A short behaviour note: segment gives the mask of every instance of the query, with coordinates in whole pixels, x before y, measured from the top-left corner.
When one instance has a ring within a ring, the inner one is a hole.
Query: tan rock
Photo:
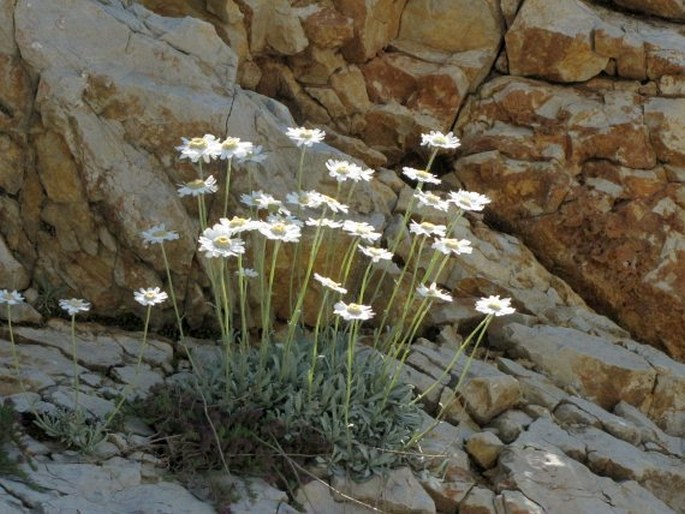
[[[334,8],[325,6],[317,6],[316,10],[310,14],[307,14],[302,23],[307,38],[314,44],[323,48],[338,48],[354,37],[354,24],[352,19],[343,15]]]
[[[298,81],[303,84],[314,85],[327,85],[332,75],[346,66],[346,62],[338,50],[327,48],[321,48],[311,45],[303,52],[290,58],[289,64]],[[270,90],[265,90],[263,84],[259,83],[259,91],[265,94],[269,94]],[[269,69],[277,64],[269,62],[265,71],[270,74]],[[262,78],[267,82],[272,78],[267,75]]]
[[[680,20],[685,20],[685,3],[681,0],[611,0],[616,4],[629,9],[645,13],[663,17],[667,19]]]
[[[469,454],[482,469],[489,469],[495,465],[498,457],[504,447],[502,441],[492,432],[485,431],[477,433],[469,437],[466,441],[465,448]]]
[[[0,288],[4,289],[17,290],[21,291],[28,287],[30,282],[28,273],[24,267],[12,254],[6,244],[4,239],[0,234]]]
[[[407,106],[411,111],[427,115],[436,119],[438,127],[449,127],[469,88],[469,80],[461,69],[456,65],[431,63],[400,53],[390,53],[374,59],[362,67],[370,97],[376,103],[396,102]]]
[[[246,18],[249,28],[250,39],[249,43],[251,54],[257,54],[271,50],[283,55],[294,55],[304,50],[309,44],[298,13],[286,0],[276,0],[267,2],[260,0],[241,0],[242,12],[247,14]]]
[[[534,75],[543,76],[556,81],[571,82],[586,80],[600,73],[608,64],[608,57],[601,55],[594,50],[591,34],[597,23],[596,15],[589,7],[577,0],[566,1],[558,0],[534,0],[525,2],[505,37],[510,72],[515,75]]]
[[[343,47],[343,53],[348,61],[356,64],[363,63],[375,55],[393,39],[397,36],[400,24],[400,19],[407,0],[333,0],[334,7],[345,16],[354,19],[355,37]]]
[[[332,74],[330,78],[330,85],[348,110],[348,112],[355,113],[364,113],[371,107],[371,103],[367,91],[366,85],[363,74],[357,66],[351,65]]]
[[[4,134],[0,136],[0,168],[3,172],[0,175],[0,189],[1,189],[12,195],[16,195],[19,191],[24,181],[24,164],[22,161],[22,147],[17,144],[8,136]]]
[[[402,14],[401,25],[398,38],[419,42],[424,45],[452,53],[461,52],[481,48],[495,48],[499,45],[503,28],[503,22],[497,0],[489,0],[474,2],[467,0],[409,0]]]

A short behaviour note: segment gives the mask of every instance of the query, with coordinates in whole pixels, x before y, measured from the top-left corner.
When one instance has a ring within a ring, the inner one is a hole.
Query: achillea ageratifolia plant
[[[223,358],[196,363],[202,377],[197,388],[178,384],[176,393],[196,409],[183,408],[194,420],[214,419],[214,427],[221,427],[222,437],[211,427],[201,431],[209,442],[215,440],[230,466],[236,441],[250,433],[255,448],[301,449],[315,433],[318,449],[328,448],[316,457],[335,470],[347,470],[360,477],[400,463],[419,436],[419,404],[429,391],[417,396],[399,379],[401,367],[389,364],[407,359],[411,344],[434,302],[452,302],[452,295],[439,287],[438,279],[451,258],[473,252],[469,241],[452,237],[460,216],[467,211],[481,211],[490,199],[475,192],[459,191],[443,196],[427,189],[442,182],[429,170],[438,152],[460,146],[455,135],[432,132],[422,136],[422,144],[430,149],[425,169],[404,168],[403,174],[418,185],[402,220],[412,240],[389,299],[380,304],[381,284],[394,265],[392,261],[402,241],[402,233],[385,241],[376,227],[350,217],[348,204],[359,182],[372,180],[373,171],[346,161],[330,159],[326,163],[329,177],[336,181],[335,197],[301,187],[308,149],[324,140],[325,133],[317,129],[291,128],[286,132],[300,151],[295,190],[281,199],[261,190],[240,194],[241,211],[228,216],[232,160],[252,159],[255,146],[230,136],[224,143],[211,135],[184,140],[178,151],[197,165],[198,179],[179,187],[179,194],[197,196],[201,231],[198,241],[212,287],[216,315],[221,327]],[[508,299],[493,297],[480,299],[475,308],[486,316],[473,333],[468,336],[444,371],[446,377],[470,344],[477,347],[493,317],[513,312]],[[276,339],[273,306],[275,278],[285,246],[290,254],[287,329]],[[212,175],[205,177],[206,168],[221,157],[221,148],[228,146],[241,152],[226,156],[227,165],[222,194],[223,216],[212,226],[207,217],[206,195],[220,191]],[[208,448],[189,427],[160,420],[165,414],[159,410],[156,423],[186,436],[174,441],[180,447]],[[459,212],[446,226],[432,223],[418,215],[424,208],[446,213],[453,205]],[[315,313],[304,313],[306,296],[318,293]],[[255,293],[260,300],[258,313],[249,313],[247,298]],[[336,260],[329,251],[334,241],[338,249],[342,240],[343,250]],[[363,332],[374,348],[361,348],[358,343]],[[351,281],[353,270],[361,268],[361,280]],[[315,320],[308,333],[304,328],[304,319]],[[212,466],[212,453],[203,456],[203,463]],[[212,414],[204,416],[198,409],[209,406]],[[250,330],[249,318],[257,320],[257,330]],[[242,183],[254,182],[248,172]],[[147,405],[148,412],[155,412],[155,405]],[[169,397],[169,389],[156,394]],[[410,284],[409,292],[400,290]]]
[[[221,336],[220,358],[200,358],[186,347],[186,353],[196,373],[186,381],[159,388],[145,402],[144,411],[159,430],[169,436],[173,457],[182,468],[184,459],[191,467],[242,467],[255,453],[271,464],[282,458],[325,463],[330,469],[363,477],[403,462],[421,436],[419,406],[425,395],[445,378],[468,349],[479,345],[493,317],[514,312],[509,300],[493,296],[479,300],[474,308],[486,316],[463,342],[437,382],[420,396],[400,379],[401,368],[430,308],[437,302],[452,302],[451,293],[440,288],[440,275],[452,258],[473,252],[469,241],[454,237],[456,224],[465,211],[481,211],[491,200],[476,192],[456,191],[444,196],[428,189],[442,181],[430,171],[438,152],[459,147],[459,140],[451,133],[432,132],[422,136],[422,144],[430,151],[425,169],[403,168],[403,174],[417,185],[401,221],[404,229],[385,239],[376,227],[352,217],[348,204],[360,182],[371,181],[374,171],[346,161],[330,159],[325,165],[337,188],[334,196],[302,188],[307,150],[324,140],[325,133],[319,129],[288,128],[287,135],[299,149],[299,165],[294,174],[296,189],[281,199],[261,190],[240,194],[239,212],[229,213],[232,177],[245,161],[265,158],[261,148],[232,136],[222,141],[211,135],[186,139],[177,148],[181,159],[187,159],[197,168],[198,177],[178,187],[178,195],[197,203],[200,232],[195,237],[211,287],[212,301]],[[162,223],[142,232],[144,244],[158,246],[166,267],[166,283],[183,344],[183,315],[175,294],[165,246],[182,237]],[[286,248],[290,258],[285,329],[277,333],[274,309],[275,279]],[[151,308],[167,299],[167,293],[151,288],[135,292],[135,300],[147,307],[143,345],[144,350]],[[452,207],[458,209],[447,225],[431,223],[420,215],[427,209],[445,213]],[[63,307],[71,315],[73,336],[74,315],[88,306],[85,300],[65,300]],[[0,303],[6,303],[11,330],[11,305],[21,300],[18,292],[0,291]],[[212,205],[222,214],[216,222],[209,221],[209,195],[223,195]],[[392,260],[408,236],[410,243],[401,268]],[[396,284],[389,296],[382,296],[381,286],[389,278]],[[254,179],[246,169],[239,183],[252,185]],[[249,297],[259,298],[257,312],[250,311]],[[78,374],[74,373],[75,402],[78,406]],[[118,412],[127,395],[125,390],[112,415]],[[370,344],[364,347],[359,344],[362,334]],[[316,293],[317,302],[304,300]],[[311,304],[317,312],[304,312]]]

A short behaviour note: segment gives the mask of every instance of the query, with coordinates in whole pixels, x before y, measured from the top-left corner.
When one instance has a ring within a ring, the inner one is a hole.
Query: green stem
[[[174,289],[171,274],[170,267],[163,241],[160,244],[166,272],[169,288],[171,298],[176,318],[179,331],[181,341],[184,337],[184,333],[183,329],[182,322]]]
[[[230,190],[231,177],[232,169],[232,158],[227,158],[227,164],[226,179],[224,195],[224,200],[223,217],[227,217],[228,207],[228,202]]]
[[[75,334],[75,314],[72,314],[71,319],[71,342],[73,370],[74,380],[74,411],[78,410],[79,400],[79,394],[80,384],[77,360],[77,352]]]
[[[151,314],[152,305],[148,305],[144,326],[144,333],[140,351],[136,363],[136,368],[133,379],[124,388],[121,394],[121,397],[113,410],[107,418],[104,424],[99,428],[99,432],[104,432],[120,410],[133,385],[137,380],[139,374],[143,356],[146,348],[148,331]]]

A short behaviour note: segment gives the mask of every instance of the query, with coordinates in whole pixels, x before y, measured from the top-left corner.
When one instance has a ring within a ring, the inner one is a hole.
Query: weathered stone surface
[[[647,361],[634,353],[596,337],[587,335],[571,329],[556,327],[536,326],[531,328],[514,323],[506,326],[495,341],[498,347],[505,348],[513,355],[524,357],[532,362],[553,380],[559,387],[570,387],[579,391],[586,397],[607,408],[611,408],[622,399],[632,405],[641,406],[649,396],[655,384],[657,373]]]
[[[587,465],[594,472],[600,475],[610,477],[616,480],[635,480],[661,500],[675,510],[681,512],[685,501],[685,470],[682,465],[682,460],[658,453],[642,451],[634,446],[613,437],[600,430],[590,427],[578,429],[570,429],[573,436],[587,446]]]
[[[483,96],[459,122],[464,129],[464,156],[456,163],[456,175],[469,187],[493,196],[492,216],[521,235],[548,267],[556,267],[585,299],[615,316],[616,320],[640,339],[667,350],[670,355],[682,360],[685,307],[681,293],[685,286],[683,242],[685,212],[681,206],[682,180],[671,180],[660,160],[679,162],[679,100],[659,98],[645,102],[645,111],[630,90],[586,90],[546,85],[542,83],[508,77],[492,81],[482,91]],[[489,119],[487,125],[476,120]]]
[[[469,454],[480,467],[487,470],[496,464],[497,458],[504,447],[503,443],[493,432],[485,431],[473,435],[468,438],[465,445],[466,449]]]
[[[355,63],[362,63],[370,58],[387,45],[389,41],[395,38],[399,29],[400,19],[407,0],[333,0],[333,4],[340,12],[354,21],[354,38],[343,47],[343,52],[349,61]]]
[[[644,1],[638,0],[611,0],[616,4],[629,9],[670,19],[685,20],[685,3],[681,0],[648,0]]]
[[[75,335],[76,354],[77,362],[91,369],[105,371],[111,367],[123,363],[123,352],[120,346],[111,342],[98,341],[84,333],[82,337],[80,333]],[[72,339],[69,326],[65,323],[53,323],[51,328],[45,328],[37,329],[29,327],[16,327],[15,336],[20,343],[38,344],[59,349],[66,358],[73,359],[72,344]]]
[[[474,487],[469,493],[459,506],[459,514],[496,514],[494,503],[495,495],[491,490],[480,487]]]
[[[335,490],[382,510],[387,510],[399,514],[433,514],[437,511],[434,502],[421,486],[409,468],[399,468],[389,472],[386,477],[375,476],[364,482],[358,483],[342,477],[334,476],[331,484]]]
[[[510,72],[515,75],[536,75],[543,74],[554,81],[577,81],[586,80],[600,73],[606,66],[609,60],[607,56],[598,55],[594,50],[590,32],[596,27],[593,12],[584,3],[573,1],[569,2],[534,0],[525,2],[505,37]]]
[[[502,20],[497,0],[485,0],[474,2],[467,0],[408,0],[402,16],[398,39],[414,41],[439,50],[451,53],[461,52],[479,48],[495,48],[499,45],[502,31]],[[434,20],[430,23],[423,23],[428,19]],[[463,27],[463,30],[455,30],[455,27]]]
[[[536,0],[524,3],[505,37],[509,69],[512,74],[543,77],[554,81],[573,82],[586,80],[605,72],[626,78],[642,80],[672,74],[676,70],[682,71],[683,63],[680,56],[685,46],[685,38],[677,30],[674,25],[661,22],[636,20],[578,0],[569,1],[557,0],[547,1]],[[663,32],[673,29],[673,37],[663,37]]]
[[[521,447],[508,447],[500,454],[498,473],[492,478],[497,486],[503,489],[515,488],[527,498],[542,508],[544,512],[552,512],[562,514],[591,514],[613,510],[635,514],[644,512],[667,513],[674,512],[669,507],[645,489],[634,483],[629,482],[618,484],[607,478],[596,476],[585,466],[567,457],[558,450],[540,443],[530,442]]]

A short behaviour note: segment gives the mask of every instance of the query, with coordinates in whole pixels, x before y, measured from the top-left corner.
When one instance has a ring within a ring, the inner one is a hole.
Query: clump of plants
[[[353,379],[349,412],[345,412],[347,370],[346,347],[332,340],[322,348],[316,378],[309,384],[309,355],[312,341],[298,339],[291,347],[291,368],[284,372],[281,368],[286,359],[283,345],[275,345],[272,354],[265,360],[256,347],[229,360],[229,385],[225,381],[224,362],[220,359],[208,359],[200,363],[203,378],[201,382],[195,377],[155,387],[137,410],[154,425],[160,434],[167,436],[166,451],[172,468],[184,471],[221,468],[225,462],[232,470],[283,476],[298,470],[291,465],[321,465],[338,472],[350,471],[355,477],[364,477],[406,460],[406,455],[393,453],[407,445],[421,424],[419,409],[412,401],[412,390],[407,384],[397,383],[388,389],[382,356],[367,351],[356,354],[353,363]]]
[[[472,253],[470,241],[454,237],[456,225],[463,212],[482,209],[490,200],[476,192],[460,191],[443,195],[428,189],[441,180],[429,170],[438,153],[460,145],[453,133],[424,133],[421,143],[430,150],[425,169],[403,168],[403,174],[417,186],[396,232],[385,236],[375,227],[351,215],[348,204],[360,182],[371,180],[374,172],[351,162],[330,159],[325,165],[336,192],[334,196],[303,188],[307,150],[326,136],[318,129],[288,128],[287,134],[300,150],[298,169],[294,173],[295,189],[282,199],[260,190],[241,194],[241,206],[229,217],[233,173],[241,169],[241,184],[254,183],[246,162],[263,159],[264,153],[252,144],[231,136],[222,141],[211,135],[187,139],[178,148],[181,158],[193,162],[198,177],[179,186],[178,194],[196,205],[199,218],[198,248],[211,286],[212,304],[221,336],[216,350],[209,359],[185,346],[182,309],[176,298],[166,247],[182,236],[160,223],[141,233],[145,244],[158,246],[166,268],[166,292],[157,287],[138,290],[134,299],[147,308],[138,370],[144,350],[152,307],[170,299],[176,316],[180,339],[193,371],[156,390],[142,406],[147,418],[167,440],[168,457],[175,468],[230,469],[284,473],[314,462],[323,465],[332,473],[347,473],[359,479],[406,462],[407,454],[421,438],[419,408],[424,395],[416,395],[400,378],[402,365],[428,312],[436,302],[452,302],[452,294],[440,288],[440,276],[451,258]],[[445,377],[471,342],[477,347],[493,317],[511,313],[510,300],[493,296],[479,300],[475,308],[486,316],[446,365]],[[285,329],[276,337],[275,276],[288,268]],[[65,416],[77,416],[79,386],[74,342],[74,411],[42,423],[47,433]],[[84,300],[70,299],[62,306],[72,318],[72,340],[75,314],[90,307]],[[457,209],[446,226],[423,219],[426,211],[446,212]],[[18,292],[0,291],[0,303],[7,303],[11,334],[10,305],[24,300]],[[96,426],[96,436],[104,434],[128,395],[125,389],[111,417]],[[210,224],[208,196],[216,194],[223,189],[213,208],[220,213],[218,223]],[[60,436],[70,445],[92,447],[69,435],[77,431],[70,429]],[[221,163],[221,182],[207,172]],[[396,284],[389,295],[380,287],[390,280]],[[395,257],[401,244],[409,245],[401,260]],[[257,309],[250,309],[250,297],[259,299]],[[365,348],[358,343],[364,335],[369,344]],[[318,295],[315,302],[304,301],[312,294]]]

